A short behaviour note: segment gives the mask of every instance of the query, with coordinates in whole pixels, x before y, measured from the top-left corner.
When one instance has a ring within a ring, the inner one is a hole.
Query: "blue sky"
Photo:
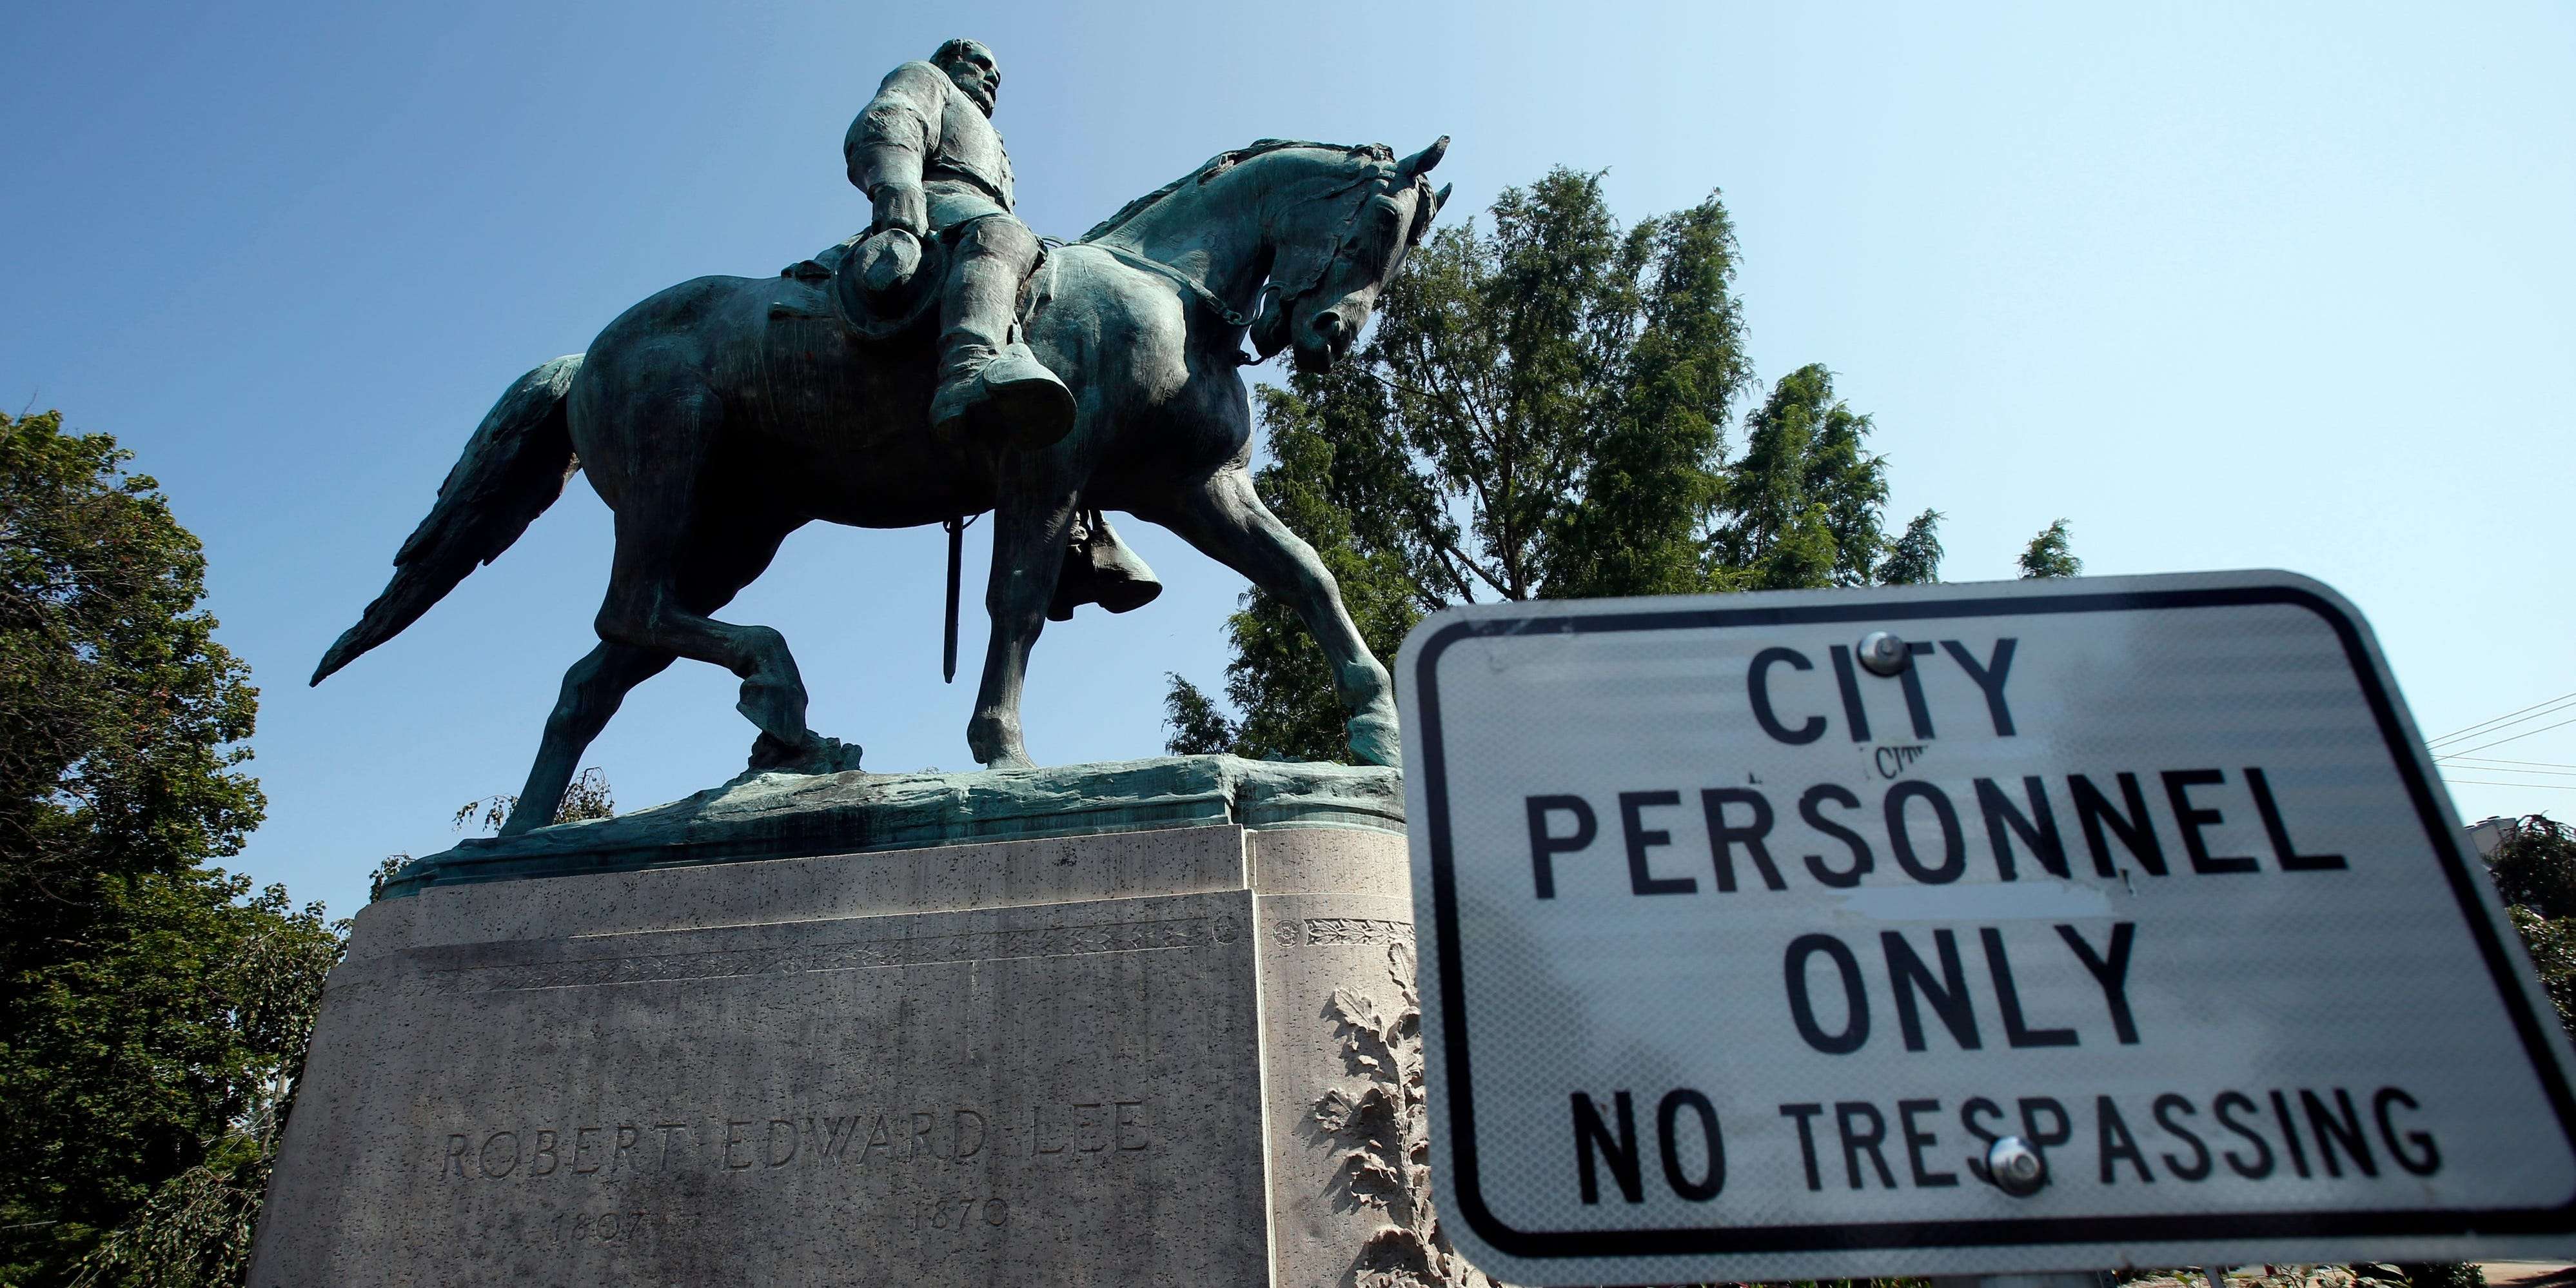
[[[0,174],[0,404],[61,410],[133,447],[210,550],[211,606],[264,689],[256,762],[271,814],[237,866],[350,911],[379,855],[444,848],[456,804],[517,786],[564,667],[586,650],[609,551],[608,513],[578,484],[514,548],[404,635],[317,690],[303,677],[374,591],[476,421],[508,382],[666,284],[712,271],[766,275],[865,223],[837,152],[843,129],[886,69],[960,33],[991,43],[1006,69],[1000,112],[1032,226],[1066,236],[1215,151],[1268,134],[1417,146],[1448,132],[1459,215],[1557,164],[1597,170],[1629,219],[1723,191],[1741,235],[1751,347],[1765,379],[1822,360],[1893,462],[1893,516],[1944,509],[1948,580],[2002,577],[2031,533],[2063,515],[2091,573],[2285,566],[2334,583],[2370,615],[2428,735],[2576,690],[2563,499],[2576,388],[2576,10],[2563,5],[2295,6],[1105,5],[548,4],[175,6],[105,2],[0,8]],[[816,727],[865,744],[872,769],[963,768],[971,686],[938,683],[939,534],[807,529],[727,616],[784,630],[813,690]],[[1218,681],[1234,576],[1151,529],[1134,536],[1171,590],[1147,611],[1051,627],[1037,653],[1026,720],[1034,754],[1055,763],[1156,753],[1164,671]],[[736,772],[753,731],[732,712],[732,677],[685,662],[636,693],[592,753],[628,807],[674,798]],[[2453,771],[2463,816],[2575,807],[2559,776]],[[2576,761],[2574,727],[2482,753],[2553,765]],[[962,672],[974,674],[983,624],[970,612]]]

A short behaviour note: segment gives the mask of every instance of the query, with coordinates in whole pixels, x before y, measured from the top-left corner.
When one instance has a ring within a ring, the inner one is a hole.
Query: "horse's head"
[[[1263,358],[1289,348],[1299,370],[1317,374],[1347,353],[1366,324],[1385,285],[1397,274],[1409,250],[1420,242],[1451,189],[1432,190],[1425,176],[1442,158],[1449,141],[1446,136],[1399,162],[1384,148],[1355,149],[1339,173],[1325,173],[1273,220],[1270,281],[1248,337]]]

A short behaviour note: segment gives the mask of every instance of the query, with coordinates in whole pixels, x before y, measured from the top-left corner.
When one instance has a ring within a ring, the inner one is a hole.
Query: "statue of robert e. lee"
[[[940,309],[939,380],[930,413],[934,430],[996,441],[1050,444],[1069,432],[1076,408],[1068,388],[1014,334],[1019,290],[1041,258],[1039,240],[1013,213],[1013,171],[1001,138],[991,122],[1001,78],[993,53],[978,41],[952,38],[927,61],[906,62],[892,71],[851,125],[843,144],[849,178],[871,201],[873,220],[861,262],[890,256],[916,264],[918,240],[936,232],[952,255]]]
[[[1044,255],[1038,238],[1014,215],[1014,175],[1004,143],[991,121],[1002,76],[992,51],[980,42],[957,37],[942,44],[928,61],[905,62],[892,71],[852,123],[843,141],[848,178],[870,199],[873,223],[850,263],[880,293],[921,266],[921,240],[937,234],[951,255],[939,310],[938,385],[929,412],[934,432],[1006,446],[1044,447],[1067,435],[1076,411],[1070,390],[1015,334],[1019,292]],[[1070,537],[1067,564],[1049,615],[1063,621],[1077,604],[1093,601],[1120,613],[1149,602],[1161,591],[1149,568],[1122,544],[1096,508],[1080,516]]]
[[[1428,181],[1449,140],[1400,157],[1390,147],[1265,138],[1218,154],[1115,212],[1078,242],[1052,250],[1012,218],[1012,170],[989,120],[999,76],[991,50],[961,39],[890,74],[845,139],[845,165],[873,206],[870,230],[774,277],[697,276],[619,313],[584,352],[549,360],[513,381],[468,440],[431,510],[396,552],[393,577],[316,665],[315,684],[392,638],[505,549],[581,474],[616,515],[616,558],[594,627],[600,643],[571,666],[505,835],[551,824],[580,758],[632,689],[683,657],[721,667],[742,679],[737,708],[759,731],[751,763],[809,773],[847,771],[856,749],[812,729],[796,660],[777,630],[715,616],[766,569],[784,537],[813,521],[894,528],[941,521],[950,529],[950,621],[959,601],[959,531],[969,515],[993,515],[994,556],[985,599],[992,630],[966,741],[978,762],[1000,769],[1034,766],[1020,725],[1024,681],[1042,623],[1088,601],[1115,611],[1151,596],[1151,580],[1123,574],[1099,507],[1145,515],[1294,610],[1325,654],[1354,755],[1387,766],[1401,760],[1393,683],[1343,606],[1330,568],[1264,504],[1249,469],[1251,426],[1241,346],[1319,374],[1345,358],[1449,195]]]

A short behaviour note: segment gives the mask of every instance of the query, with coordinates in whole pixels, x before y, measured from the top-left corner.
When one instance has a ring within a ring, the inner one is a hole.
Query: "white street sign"
[[[2291,574],[2264,572],[1465,607],[1435,615],[1400,655],[1434,1190],[1444,1231],[1477,1266],[1512,1284],[1592,1284],[2008,1272],[2224,1262],[2567,1255],[2576,1244],[2576,1116],[2567,1043],[2456,821],[2367,626],[2334,591]],[[2045,1184],[2019,1197],[1988,1178],[1989,1148],[2011,1136],[2041,1157]]]

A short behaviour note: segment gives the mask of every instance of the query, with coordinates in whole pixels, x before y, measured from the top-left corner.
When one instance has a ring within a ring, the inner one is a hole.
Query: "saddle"
[[[814,257],[786,266],[779,276],[819,288],[829,314],[815,313],[798,301],[782,300],[771,305],[771,317],[830,318],[864,341],[882,344],[934,322],[949,255],[939,233],[917,240],[905,235],[874,241],[864,231]],[[1098,509],[1080,515],[1071,533],[1048,618],[1065,622],[1081,604],[1097,604],[1112,614],[1133,611],[1160,596],[1162,585],[1145,562],[1119,540]],[[950,680],[955,676],[963,528],[968,521],[963,516],[945,522],[949,544],[943,671]],[[1018,311],[1023,323],[1047,290],[1053,264],[1044,257],[1022,289]]]
[[[863,341],[882,342],[907,334],[935,317],[949,257],[944,238],[936,231],[919,240],[901,232],[879,239],[864,231],[814,257],[782,268],[780,276],[820,286],[833,318]]]

